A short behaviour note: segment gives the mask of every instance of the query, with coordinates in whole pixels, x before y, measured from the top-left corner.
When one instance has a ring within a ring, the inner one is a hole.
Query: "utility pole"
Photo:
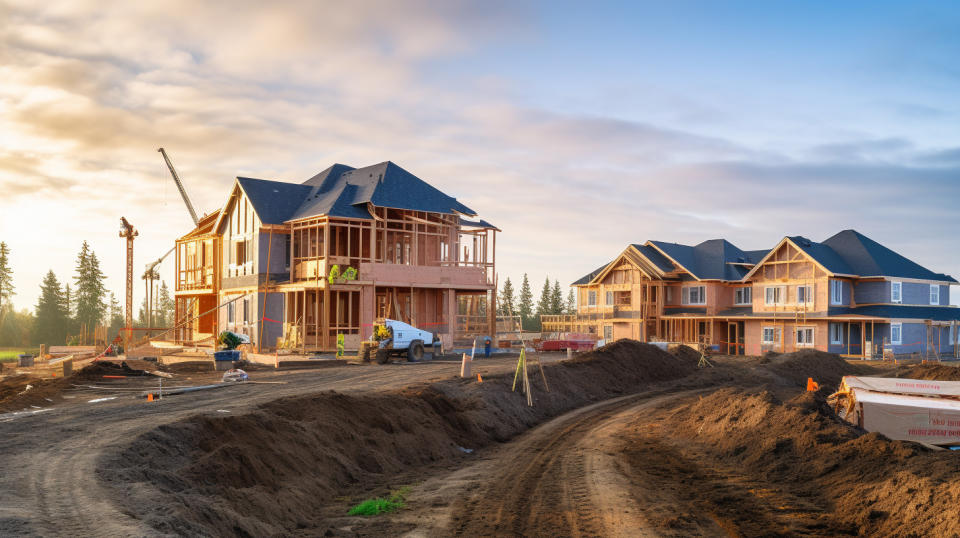
[[[126,352],[132,339],[133,310],[133,246],[134,238],[138,236],[138,231],[123,217],[121,217],[121,229],[119,236],[126,239],[126,311],[125,322],[126,336],[124,346],[124,351]]]

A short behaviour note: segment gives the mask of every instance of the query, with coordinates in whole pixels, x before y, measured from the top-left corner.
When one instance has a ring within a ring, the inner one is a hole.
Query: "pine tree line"
[[[574,291],[570,289],[565,300],[559,280],[551,281],[548,275],[540,292],[538,301],[534,305],[532,289],[530,285],[528,275],[524,273],[518,294],[515,290],[512,281],[507,277],[497,295],[497,314],[501,316],[511,315],[520,316],[524,330],[533,331],[540,331],[540,315],[576,314],[576,301]]]
[[[106,276],[101,269],[99,259],[85,240],[77,257],[72,282],[59,280],[52,269],[47,272],[40,285],[40,293],[33,313],[26,310],[16,313],[11,302],[14,290],[9,246],[4,242],[0,242],[0,346],[28,346],[42,343],[57,345],[69,343],[72,336],[79,335],[85,325],[88,334],[98,325],[108,325],[108,339],[117,335],[125,322],[123,307],[113,292],[108,292],[105,286]],[[174,320],[174,302],[165,281],[161,281],[154,322],[160,326],[170,326]],[[146,325],[145,307],[136,325]]]

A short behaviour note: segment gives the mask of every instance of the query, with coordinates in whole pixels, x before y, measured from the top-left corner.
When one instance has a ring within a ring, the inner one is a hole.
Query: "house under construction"
[[[227,330],[248,335],[258,348],[290,347],[311,351],[336,350],[337,335],[343,335],[346,349],[357,349],[361,340],[371,338],[373,321],[387,316],[436,333],[447,348],[483,335],[495,336],[495,269],[496,227],[478,218],[476,212],[390,161],[357,169],[338,163],[299,184],[238,177],[222,209],[202,218],[195,229],[177,240],[176,273],[177,341],[195,344],[211,343],[218,331]]]

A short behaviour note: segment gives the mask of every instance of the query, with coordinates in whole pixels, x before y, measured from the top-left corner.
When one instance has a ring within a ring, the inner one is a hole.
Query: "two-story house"
[[[208,228],[205,224],[178,241],[177,292],[178,313],[201,321],[178,318],[179,323],[195,330],[189,335],[195,340],[224,329],[246,334],[263,348],[273,348],[278,342],[308,350],[335,350],[338,335],[343,335],[347,349],[356,349],[362,339],[370,338],[374,320],[388,316],[436,333],[448,347],[467,330],[494,335],[496,228],[483,220],[469,221],[477,213],[390,161],[357,169],[338,163],[300,184],[238,177],[227,201]],[[203,318],[215,296],[213,318]],[[194,282],[214,273],[209,285]]]
[[[785,351],[812,348],[853,356],[877,356],[884,350],[897,354],[916,353],[960,356],[959,309],[950,305],[950,285],[957,282],[950,276],[932,272],[855,231],[847,229],[818,244],[801,236],[783,238],[772,250],[743,251],[723,239],[712,240],[693,246],[655,241],[629,246],[618,258],[573,283],[578,295],[578,315],[564,318],[544,317],[544,331],[592,333],[603,339],[631,338],[707,344],[725,353],[756,355],[768,350]],[[641,285],[639,296],[656,298],[639,310],[634,310],[635,281]]]

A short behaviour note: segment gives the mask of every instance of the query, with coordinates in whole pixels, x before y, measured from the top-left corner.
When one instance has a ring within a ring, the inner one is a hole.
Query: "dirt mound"
[[[904,371],[898,371],[898,376],[914,379],[949,381],[960,381],[960,367],[940,364],[920,364],[907,367]]]
[[[26,375],[17,375],[0,380],[0,412],[18,411],[35,406],[40,407],[45,407],[56,401],[60,401],[60,393],[70,386],[69,378],[41,379]]]
[[[843,376],[874,373],[865,366],[852,364],[838,355],[812,349],[776,355],[770,354],[764,356],[763,367],[781,377],[795,386],[805,386],[808,378],[812,378],[824,388],[833,388],[839,386]]]
[[[511,390],[513,373],[490,376],[480,383],[470,380],[452,379],[402,391],[372,395],[349,395],[332,392],[274,401],[242,416],[198,416],[153,430],[100,466],[103,479],[122,486],[125,508],[161,532],[174,534],[275,535],[309,530],[311,535],[324,533],[323,517],[317,507],[345,492],[358,491],[403,472],[464,457],[466,451],[509,439],[544,420],[587,403],[648,387],[651,383],[676,379],[694,372],[696,366],[650,345],[624,340],[570,360],[543,366],[551,390],[547,391],[536,363],[528,366],[536,406],[528,407],[524,396]]]
[[[680,345],[669,351],[670,353],[686,362],[691,362],[694,366],[699,362],[701,355],[699,352],[688,346],[684,345]]]
[[[951,451],[930,451],[917,444],[889,440],[878,434],[867,434],[837,419],[820,393],[804,393],[783,403],[769,393],[727,389],[718,391],[676,411],[671,420],[666,421],[670,436],[713,456],[717,466],[726,466],[746,472],[761,485],[777,484],[779,497],[804,508],[783,521],[771,520],[769,528],[758,530],[764,534],[791,533],[893,535],[952,535],[960,526],[960,513],[954,509],[960,490],[955,478],[960,470],[960,459]],[[731,500],[718,497],[709,501],[719,506]],[[905,509],[904,499],[918,499]],[[777,527],[800,524],[801,528]],[[777,513],[772,506],[768,513]]]

